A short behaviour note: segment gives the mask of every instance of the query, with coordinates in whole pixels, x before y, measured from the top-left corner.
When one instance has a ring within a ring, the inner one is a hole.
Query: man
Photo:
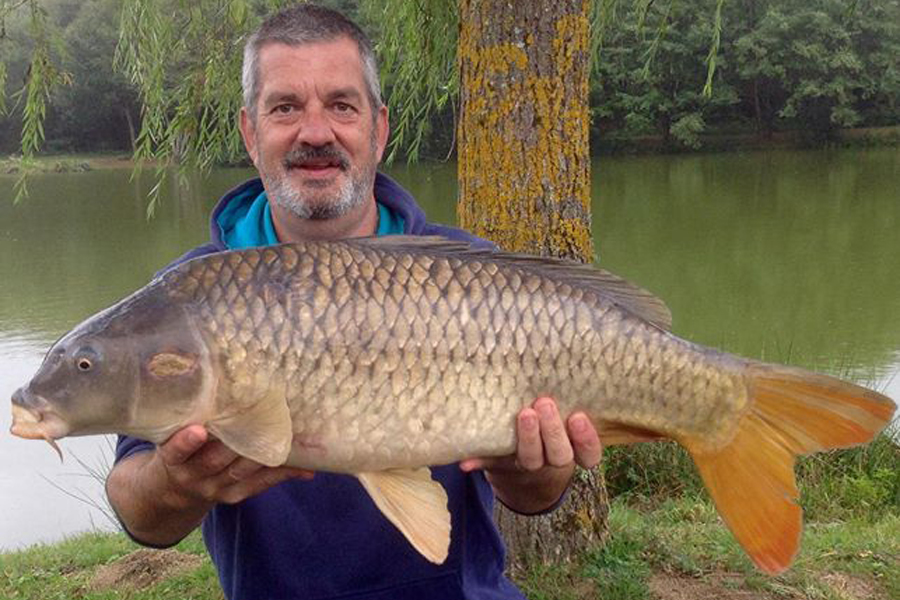
[[[435,478],[447,489],[453,526],[449,558],[440,566],[426,562],[379,512],[355,478],[325,473],[315,474],[287,467],[267,468],[232,453],[200,426],[188,426],[158,448],[134,438],[120,438],[116,463],[106,484],[110,501],[130,535],[142,544],[159,547],[174,545],[202,522],[204,538],[229,600],[320,598],[522,598],[503,576],[504,549],[491,519],[493,493],[512,510],[535,514],[552,508],[564,493],[577,462],[590,467],[600,460],[600,445],[595,430],[583,413],[571,416],[564,424],[553,401],[544,397],[518,414],[516,455],[500,459],[473,459],[433,469]],[[429,224],[408,193],[384,175],[375,173],[388,139],[388,111],[382,103],[371,44],[358,27],[336,12],[303,4],[270,17],[246,44],[243,75],[244,105],[239,119],[246,148],[260,176],[227,193],[212,214],[212,242],[188,253],[180,260],[216,251],[281,242],[387,234],[440,235],[480,245],[487,243],[457,229]]]

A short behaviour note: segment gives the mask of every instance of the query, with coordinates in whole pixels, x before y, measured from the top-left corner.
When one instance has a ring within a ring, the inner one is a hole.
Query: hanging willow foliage
[[[15,185],[14,203],[18,202],[27,195],[27,187],[29,167],[44,140],[44,123],[48,103],[53,88],[71,83],[71,76],[58,66],[61,58],[65,51],[62,41],[49,24],[46,12],[36,0],[0,0],[0,43],[5,43],[6,21],[13,11],[24,8],[29,11],[28,25],[33,47],[30,63],[23,86],[12,95],[14,102],[23,104],[23,114],[21,139],[23,170]],[[0,116],[7,111],[5,92],[6,86],[6,65],[0,52]]]
[[[142,108],[141,128],[137,136],[134,152],[136,162],[151,161],[156,164],[157,182],[151,191],[148,212],[152,213],[158,201],[160,189],[171,166],[176,166],[178,177],[185,177],[190,169],[209,169],[212,165],[236,161],[243,153],[236,116],[241,106],[240,75],[243,37],[258,22],[252,18],[248,3],[243,0],[182,0],[166,3],[143,0],[124,0],[122,9],[119,41],[114,64],[127,75],[138,90]]]
[[[148,213],[153,213],[162,185],[174,166],[176,176],[184,178],[189,171],[243,160],[244,154],[236,118],[241,105],[240,73],[244,40],[266,15],[292,2],[288,0],[123,0],[115,67],[127,75],[139,93],[142,109],[141,126],[133,149],[137,165],[147,162],[154,164],[158,182],[151,191]],[[392,137],[388,161],[401,155],[416,161],[434,115],[450,106],[455,117],[460,85],[457,60],[458,8],[456,0],[334,0],[322,2],[348,12],[360,22],[375,41],[381,65],[382,81],[391,111]],[[17,185],[16,200],[26,195],[29,164],[43,143],[43,125],[50,96],[54,88],[72,81],[58,66],[65,51],[60,37],[55,34],[40,0],[0,0],[0,116],[11,109],[8,99],[23,105],[22,152],[24,168]],[[8,17],[18,11],[29,11],[29,35],[34,45],[29,72],[23,87],[6,98],[6,68],[2,51]],[[591,45],[594,67],[601,55],[604,33],[616,26],[621,10],[620,0],[595,0],[591,8],[592,36]],[[710,43],[706,92],[711,88],[719,45],[723,0],[716,0],[714,35]],[[668,18],[663,18],[653,34],[655,40],[646,58],[648,66],[667,31]],[[635,0],[641,5],[636,14],[643,21],[655,0]],[[676,0],[668,0],[662,10],[667,14]]]
[[[456,2],[446,0],[422,0],[416,3],[405,0],[385,0],[361,2],[363,19],[378,26],[376,49],[379,56],[384,87],[387,92],[391,109],[392,139],[388,161],[393,160],[399,151],[405,151],[410,158],[416,159],[431,116],[457,98],[459,81],[456,60],[458,18]]]

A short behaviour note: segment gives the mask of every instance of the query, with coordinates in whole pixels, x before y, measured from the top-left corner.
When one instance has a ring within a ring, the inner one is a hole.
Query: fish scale
[[[383,513],[428,560],[445,560],[451,538],[446,494],[424,468],[466,458],[509,455],[516,449],[516,416],[538,396],[553,396],[563,418],[583,410],[606,446],[671,437],[688,450],[727,525],[760,569],[776,574],[788,566],[798,547],[802,520],[792,471],[796,455],[868,442],[890,419],[895,407],[889,398],[853,384],[794,368],[756,362],[692,344],[669,333],[669,310],[649,293],[605,271],[552,259],[480,251],[446,240],[402,236],[329,242],[309,242],[212,254],[183,263],[114,306],[85,321],[55,344],[35,378],[13,396],[13,434],[52,441],[69,434],[122,433],[161,443],[187,424],[199,424],[237,453],[268,466],[288,465],[355,475]]]
[[[577,285],[556,281],[528,265],[500,265],[480,257],[473,261],[406,251],[396,254],[382,248],[335,244],[270,248],[231,254],[228,259],[194,263],[166,279],[175,297],[186,293],[198,308],[198,322],[213,338],[221,330],[232,332],[220,354],[225,365],[220,388],[234,387],[251,396],[264,396],[268,389],[249,390],[246,382],[257,382],[245,372],[279,364],[266,375],[284,380],[290,398],[310,397],[311,406],[292,410],[295,436],[342,447],[306,467],[350,471],[379,467],[403,467],[429,460],[452,461],[468,455],[509,453],[515,445],[510,428],[516,413],[536,396],[550,394],[558,397],[563,413],[577,408],[618,419],[630,414],[634,422],[659,422],[658,411],[670,405],[675,410],[666,421],[668,434],[683,435],[694,417],[686,402],[672,402],[644,377],[636,390],[632,373],[647,363],[663,365],[654,327],[610,310],[602,298]],[[397,421],[369,420],[356,429],[362,438],[380,427],[387,442],[373,454],[363,439],[364,454],[353,452],[353,442],[328,424],[336,414],[345,419],[362,414],[347,407],[378,405],[383,402],[396,408]],[[423,422],[434,423],[433,415],[452,403],[465,405],[460,417],[478,419],[478,427],[460,427],[455,420],[442,420],[443,431],[429,425],[430,440],[421,439]],[[288,292],[265,300],[258,287],[280,281]],[[358,377],[359,362],[380,364],[370,377]],[[432,373],[433,383],[422,393],[420,371]],[[733,414],[742,410],[740,397],[730,403]],[[249,339],[254,340],[253,354],[247,351]],[[644,409],[633,411],[632,399]],[[276,330],[283,343],[274,343]]]

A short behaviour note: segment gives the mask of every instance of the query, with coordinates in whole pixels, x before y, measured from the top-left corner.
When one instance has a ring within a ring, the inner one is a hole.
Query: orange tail
[[[719,511],[729,528],[759,568],[770,574],[778,574],[788,567],[797,551],[802,527],[802,511],[796,502],[798,496],[793,469],[797,455],[868,442],[888,423],[896,407],[889,398],[864,388],[829,377],[787,367],[756,365],[751,368],[751,407],[741,419],[735,436],[726,446],[713,449],[703,447],[703,440],[681,440],[688,448]]]

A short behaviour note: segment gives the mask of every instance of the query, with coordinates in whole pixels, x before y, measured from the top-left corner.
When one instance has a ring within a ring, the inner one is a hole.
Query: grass
[[[198,534],[193,534],[176,547],[177,551],[201,557],[200,566],[166,578],[145,589],[132,591],[118,586],[114,588],[95,589],[91,582],[98,570],[116,563],[139,548],[123,534],[90,533],[77,536],[56,544],[36,546],[27,550],[0,555],[0,597],[4,600],[105,600],[118,599],[141,600],[222,600],[217,578]]]
[[[689,586],[691,598],[729,598],[729,594],[747,598],[747,592],[770,598],[804,598],[834,600],[852,598],[887,599],[900,597],[900,515],[895,513],[863,521],[809,524],[804,533],[800,553],[791,569],[776,578],[759,573],[721,523],[711,504],[694,499],[667,500],[648,512],[634,507],[620,499],[613,502],[610,514],[611,537],[603,548],[590,554],[578,565],[566,567],[538,567],[525,574],[519,582],[529,598],[632,600],[676,598]],[[866,593],[859,596],[848,594],[844,588],[847,582]],[[677,595],[660,582],[682,588]]]
[[[886,512],[900,515],[900,446],[886,434],[881,434],[867,446],[821,453],[800,459],[797,468],[797,477],[801,495],[800,501],[808,520],[825,521],[878,518]],[[612,447],[604,452],[604,468],[610,497],[626,496],[633,504],[652,507],[662,501],[673,498],[706,498],[706,493],[690,455],[674,442],[663,442],[629,447]]]
[[[18,155],[0,156],[0,176],[7,175],[19,176],[26,171],[33,174],[42,173],[79,173],[97,169],[131,167],[133,163],[130,155],[119,153],[86,153],[82,154],[63,154],[59,155],[49,154],[37,156],[27,160]]]
[[[638,600],[654,598],[662,600],[745,600],[749,598],[831,600],[887,600],[900,597],[900,448],[884,434],[867,447],[822,454],[802,460],[797,471],[807,523],[799,556],[789,571],[773,579],[757,571],[723,525],[700,483],[690,458],[673,444],[648,444],[625,450],[608,448],[604,463],[610,495],[614,496],[609,517],[610,537],[603,547],[588,553],[578,564],[565,566],[536,565],[516,579],[531,600]],[[98,572],[124,564],[138,547],[121,534],[86,534],[56,544],[0,555],[0,598],[33,600],[223,600],[216,577],[198,534],[191,535],[176,550],[197,557],[188,570],[161,578],[142,590],[96,587]],[[134,575],[123,572],[123,581]]]

